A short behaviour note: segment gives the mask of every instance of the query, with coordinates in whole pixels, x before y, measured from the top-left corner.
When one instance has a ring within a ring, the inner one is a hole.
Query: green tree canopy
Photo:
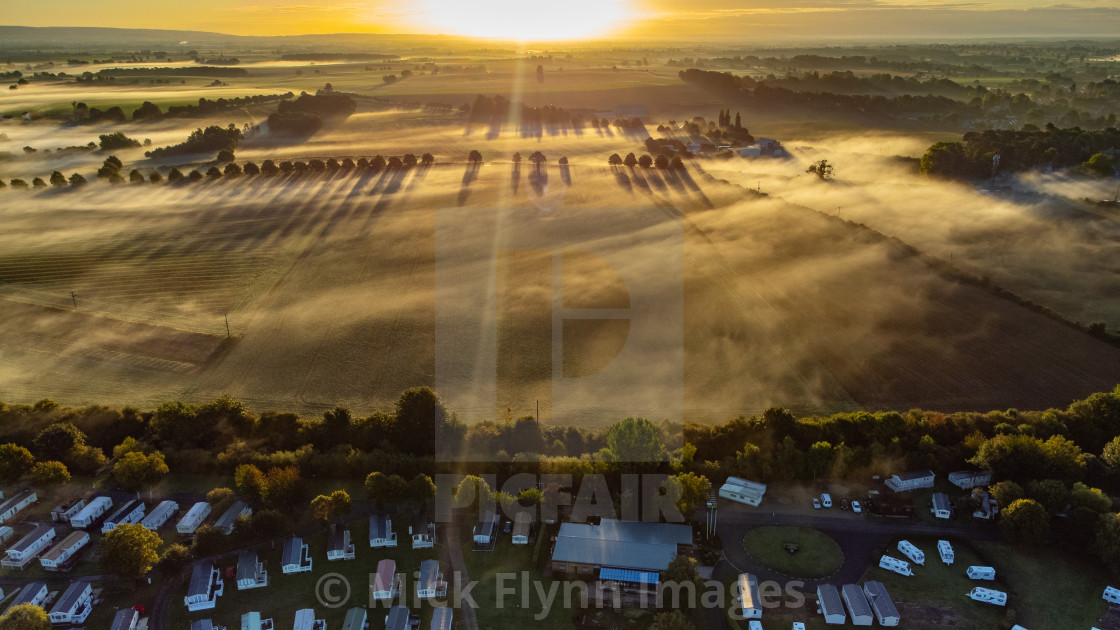
[[[50,630],[51,626],[50,620],[45,610],[41,607],[30,604],[21,604],[3,612],[5,613],[0,618],[0,630]]]
[[[640,418],[628,418],[610,427],[607,433],[606,440],[606,455],[611,463],[632,462],[659,462],[665,459],[665,450],[661,441],[659,429],[648,419]]]
[[[126,488],[132,490],[142,490],[159,482],[169,471],[163,455],[158,451],[148,455],[135,451],[126,454],[117,461],[113,468],[113,476]]]
[[[1000,528],[1005,538],[1013,544],[1036,546],[1047,544],[1050,534],[1050,517],[1044,506],[1032,499],[1019,499],[1001,510],[1000,517]]]
[[[46,461],[37,463],[33,466],[30,472],[33,484],[41,488],[58,487],[69,483],[71,476],[68,469],[62,462],[56,461]]]
[[[28,449],[13,443],[0,444],[0,481],[11,483],[17,481],[31,470],[35,462],[34,458]]]
[[[160,559],[159,551],[163,541],[158,534],[139,524],[124,523],[117,526],[102,538],[102,563],[107,570],[125,579],[138,579],[144,577]]]

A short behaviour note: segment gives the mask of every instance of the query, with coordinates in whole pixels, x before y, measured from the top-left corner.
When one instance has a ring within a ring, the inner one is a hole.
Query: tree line
[[[1059,169],[1084,165],[1093,171],[1103,175],[1111,175],[1113,171],[1112,151],[1120,145],[1120,131],[1114,128],[1098,131],[1087,131],[1079,128],[1061,129],[1049,123],[1043,129],[1028,124],[1019,130],[971,132],[964,134],[961,142],[938,142],[931,146],[921,158],[920,171],[928,175],[952,178],[981,178],[990,177],[997,172],[1017,172],[1044,167]],[[999,156],[998,171],[994,167],[994,157]]]

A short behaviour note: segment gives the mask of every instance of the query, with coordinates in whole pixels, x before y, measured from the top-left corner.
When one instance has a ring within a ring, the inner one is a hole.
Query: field
[[[839,545],[828,536],[810,528],[773,526],[755,528],[748,532],[743,540],[743,546],[747,553],[766,566],[792,578],[817,579],[829,576],[842,566],[844,555]],[[785,545],[796,545],[796,552],[791,553]]]

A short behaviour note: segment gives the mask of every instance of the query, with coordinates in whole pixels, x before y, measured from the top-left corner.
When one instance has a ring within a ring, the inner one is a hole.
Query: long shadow
[[[372,187],[367,194],[370,195],[376,195],[380,194],[390,179],[391,174],[389,169],[385,168],[375,172],[377,179]]]
[[[684,186],[700,199],[701,202],[708,208],[714,207],[712,203],[697,183],[687,171],[682,169],[677,171],[672,171],[680,180]]]
[[[423,182],[431,168],[430,164],[427,165],[421,164],[412,169],[413,173],[413,176],[408,185],[408,190],[413,190],[418,185]]]
[[[465,170],[462,178],[461,187],[458,195],[457,206],[463,206],[471,192],[471,184],[477,180],[480,165],[476,162],[469,162]]]
[[[543,196],[547,190],[548,178],[547,170],[543,170],[538,167],[529,173],[528,180],[533,191],[539,196]]]
[[[571,186],[572,183],[569,165],[563,164],[559,166],[561,178],[563,182],[566,186]]]
[[[640,170],[637,170],[633,167],[628,167],[629,171],[629,176],[637,187],[647,194],[650,193],[650,185]]]
[[[520,163],[515,162],[512,167],[511,176],[511,187],[514,194],[518,194],[520,183]]]
[[[622,169],[616,166],[611,166],[612,170],[615,176],[616,182],[620,187],[632,193],[633,191],[633,186],[629,177]]]
[[[666,192],[668,187],[658,171],[653,169],[647,169],[649,180],[652,186],[660,192]]]

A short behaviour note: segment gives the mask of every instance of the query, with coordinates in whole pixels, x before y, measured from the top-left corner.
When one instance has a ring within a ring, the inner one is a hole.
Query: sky
[[[211,31],[239,35],[283,35],[344,32],[448,34],[530,40],[566,39],[580,41],[630,36],[669,39],[740,39],[748,41],[937,37],[1060,36],[1116,37],[1120,30],[1120,5],[1114,0],[834,0],[566,0],[557,3],[493,0],[192,0],[189,9],[178,3],[152,3],[139,10],[132,0],[57,0],[9,6],[0,21],[11,26],[91,26]]]

